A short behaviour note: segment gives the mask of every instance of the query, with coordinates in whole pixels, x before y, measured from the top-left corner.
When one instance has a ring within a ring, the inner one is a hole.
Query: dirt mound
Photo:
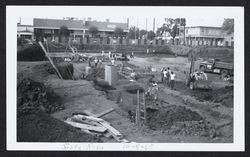
[[[45,55],[41,47],[37,44],[38,45],[33,45],[23,50],[18,52],[17,55],[17,61],[42,61],[46,59]]]
[[[60,102],[60,97],[54,93],[51,89],[47,87],[43,84],[39,82],[36,82],[28,78],[26,78],[19,81],[17,87],[17,141],[20,142],[81,142],[97,142],[101,141],[94,137],[84,133],[50,116],[49,113],[52,113],[58,110],[64,109]]]
[[[194,90],[190,90],[183,82],[179,82],[177,81],[175,85],[176,90],[177,90],[183,93],[194,97],[200,101],[208,101],[217,103],[221,103],[223,105],[227,107],[233,107],[233,86],[227,86],[219,89],[211,90],[200,89]]]
[[[94,88],[101,91],[114,90],[115,88],[109,85],[109,83],[102,79],[95,79],[93,80],[94,86]]]
[[[35,114],[34,113],[23,116],[18,118],[17,121],[17,141],[20,142],[101,142],[100,139],[84,133],[79,130],[56,119],[47,114],[42,112],[39,112]]]
[[[64,109],[64,105],[63,107],[60,102],[60,97],[53,92],[50,88],[44,86],[44,84],[37,82],[33,81],[33,80],[28,78],[24,78],[18,82],[17,89],[17,110],[18,116],[21,116],[26,114],[40,112],[41,110],[47,113],[52,113],[58,110]]]
[[[207,91],[195,91],[195,93],[194,95],[198,100],[203,101],[209,101],[217,103],[221,103],[223,105],[227,107],[233,107],[233,86],[226,86],[226,87],[215,90]]]
[[[202,136],[213,137],[214,137],[220,134],[215,131],[215,127],[203,118],[201,115],[196,112],[186,108],[187,107],[181,106],[172,105],[163,108],[159,110],[152,109],[150,108],[147,109],[147,125],[150,129],[155,130],[163,130],[169,134],[180,135]]]
[[[172,125],[176,122],[185,121],[199,121],[203,119],[201,115],[182,106],[178,106],[172,105],[165,108],[163,108],[160,110],[153,110],[149,108],[147,110],[147,119],[148,124],[147,124],[150,128],[154,130],[163,129],[170,129]]]

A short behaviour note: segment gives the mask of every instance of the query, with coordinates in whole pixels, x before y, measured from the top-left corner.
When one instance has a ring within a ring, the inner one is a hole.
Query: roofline
[[[34,28],[45,29],[60,29],[60,27],[46,27],[34,26]],[[88,29],[80,28],[67,28],[70,30],[86,30]]]
[[[186,36],[186,38],[192,37],[203,38],[225,38],[225,36],[190,36],[192,35],[188,36],[190,35]]]
[[[221,30],[222,27],[208,26],[188,26],[184,28],[197,28],[201,27],[206,28],[220,28]]]
[[[35,27],[32,25],[27,25],[17,24],[17,26],[21,26],[30,27]]]

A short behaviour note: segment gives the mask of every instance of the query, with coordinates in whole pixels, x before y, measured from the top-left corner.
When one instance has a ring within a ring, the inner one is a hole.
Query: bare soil
[[[137,57],[127,62],[134,68],[145,68],[145,65],[151,65],[159,71],[163,66],[168,67],[175,71],[177,78],[177,82],[174,91],[160,84],[159,99],[158,103],[148,101],[148,123],[145,125],[137,126],[133,120],[133,116],[136,106],[136,93],[127,91],[126,87],[131,86],[138,86],[147,91],[147,82],[149,78],[145,77],[140,79],[136,82],[131,82],[126,79],[120,79],[112,90],[101,90],[95,87],[94,81],[80,80],[60,80],[55,74],[51,74],[44,68],[40,68],[47,64],[47,62],[18,62],[18,80],[24,78],[28,77],[35,81],[40,82],[49,87],[58,95],[65,109],[57,111],[49,115],[55,118],[60,122],[74,113],[79,111],[88,110],[95,114],[110,108],[115,108],[115,111],[101,118],[109,122],[124,135],[127,140],[135,142],[191,142],[195,143],[222,142],[233,142],[233,104],[231,104],[233,97],[233,87],[225,87],[233,85],[219,79],[219,76],[211,74],[211,78],[213,81],[213,91],[192,91],[183,84],[184,78],[183,70],[187,70],[190,64],[186,58],[179,57],[175,58],[165,58],[159,57],[141,58]],[[80,138],[84,135],[69,131],[68,135],[62,134],[58,131],[57,138],[49,138],[50,141],[60,141],[63,136],[67,137],[68,141],[75,141],[77,137],[83,141],[95,141],[95,138]],[[88,63],[74,63],[74,76],[81,76]],[[49,128],[54,126],[53,121],[52,123],[47,121],[45,130],[50,130]],[[105,142],[116,142],[112,139],[102,137],[101,140]],[[31,118],[18,119],[23,124]],[[48,133],[45,132],[38,135],[47,138]],[[62,128],[58,127],[58,130],[69,127],[74,130],[71,126],[63,126]],[[37,136],[35,141],[43,141],[43,139]],[[20,125],[19,130],[24,130],[24,125]],[[27,137],[18,139],[21,141],[30,138]],[[24,134],[25,131],[18,132]],[[35,131],[38,128],[34,127]]]

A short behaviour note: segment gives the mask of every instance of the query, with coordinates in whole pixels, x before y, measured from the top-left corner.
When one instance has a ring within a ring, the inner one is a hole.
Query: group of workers
[[[99,68],[102,64],[102,59],[100,59],[96,57],[95,56],[94,60],[93,59],[91,56],[88,57],[88,61],[89,67],[92,67],[91,64],[92,59],[94,61],[94,67],[97,68],[99,65]]]
[[[175,82],[175,78],[176,76],[174,72],[169,69],[171,68],[167,67],[168,68],[163,67],[161,70],[161,80],[164,84],[164,86],[167,86],[171,88],[172,89],[174,89]]]

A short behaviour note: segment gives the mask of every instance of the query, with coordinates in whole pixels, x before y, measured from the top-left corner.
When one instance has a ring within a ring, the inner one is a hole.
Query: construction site
[[[132,142],[141,143],[233,143],[233,114],[234,110],[233,99],[233,56],[233,48],[220,47],[200,46],[193,47],[181,45],[147,46],[139,46],[127,45],[123,46],[101,45],[86,46],[82,48],[77,47],[70,43],[64,45],[58,43],[45,41],[33,45],[17,53],[17,142],[103,142],[110,143],[123,142],[128,143]],[[173,72],[168,76],[169,71]]]

